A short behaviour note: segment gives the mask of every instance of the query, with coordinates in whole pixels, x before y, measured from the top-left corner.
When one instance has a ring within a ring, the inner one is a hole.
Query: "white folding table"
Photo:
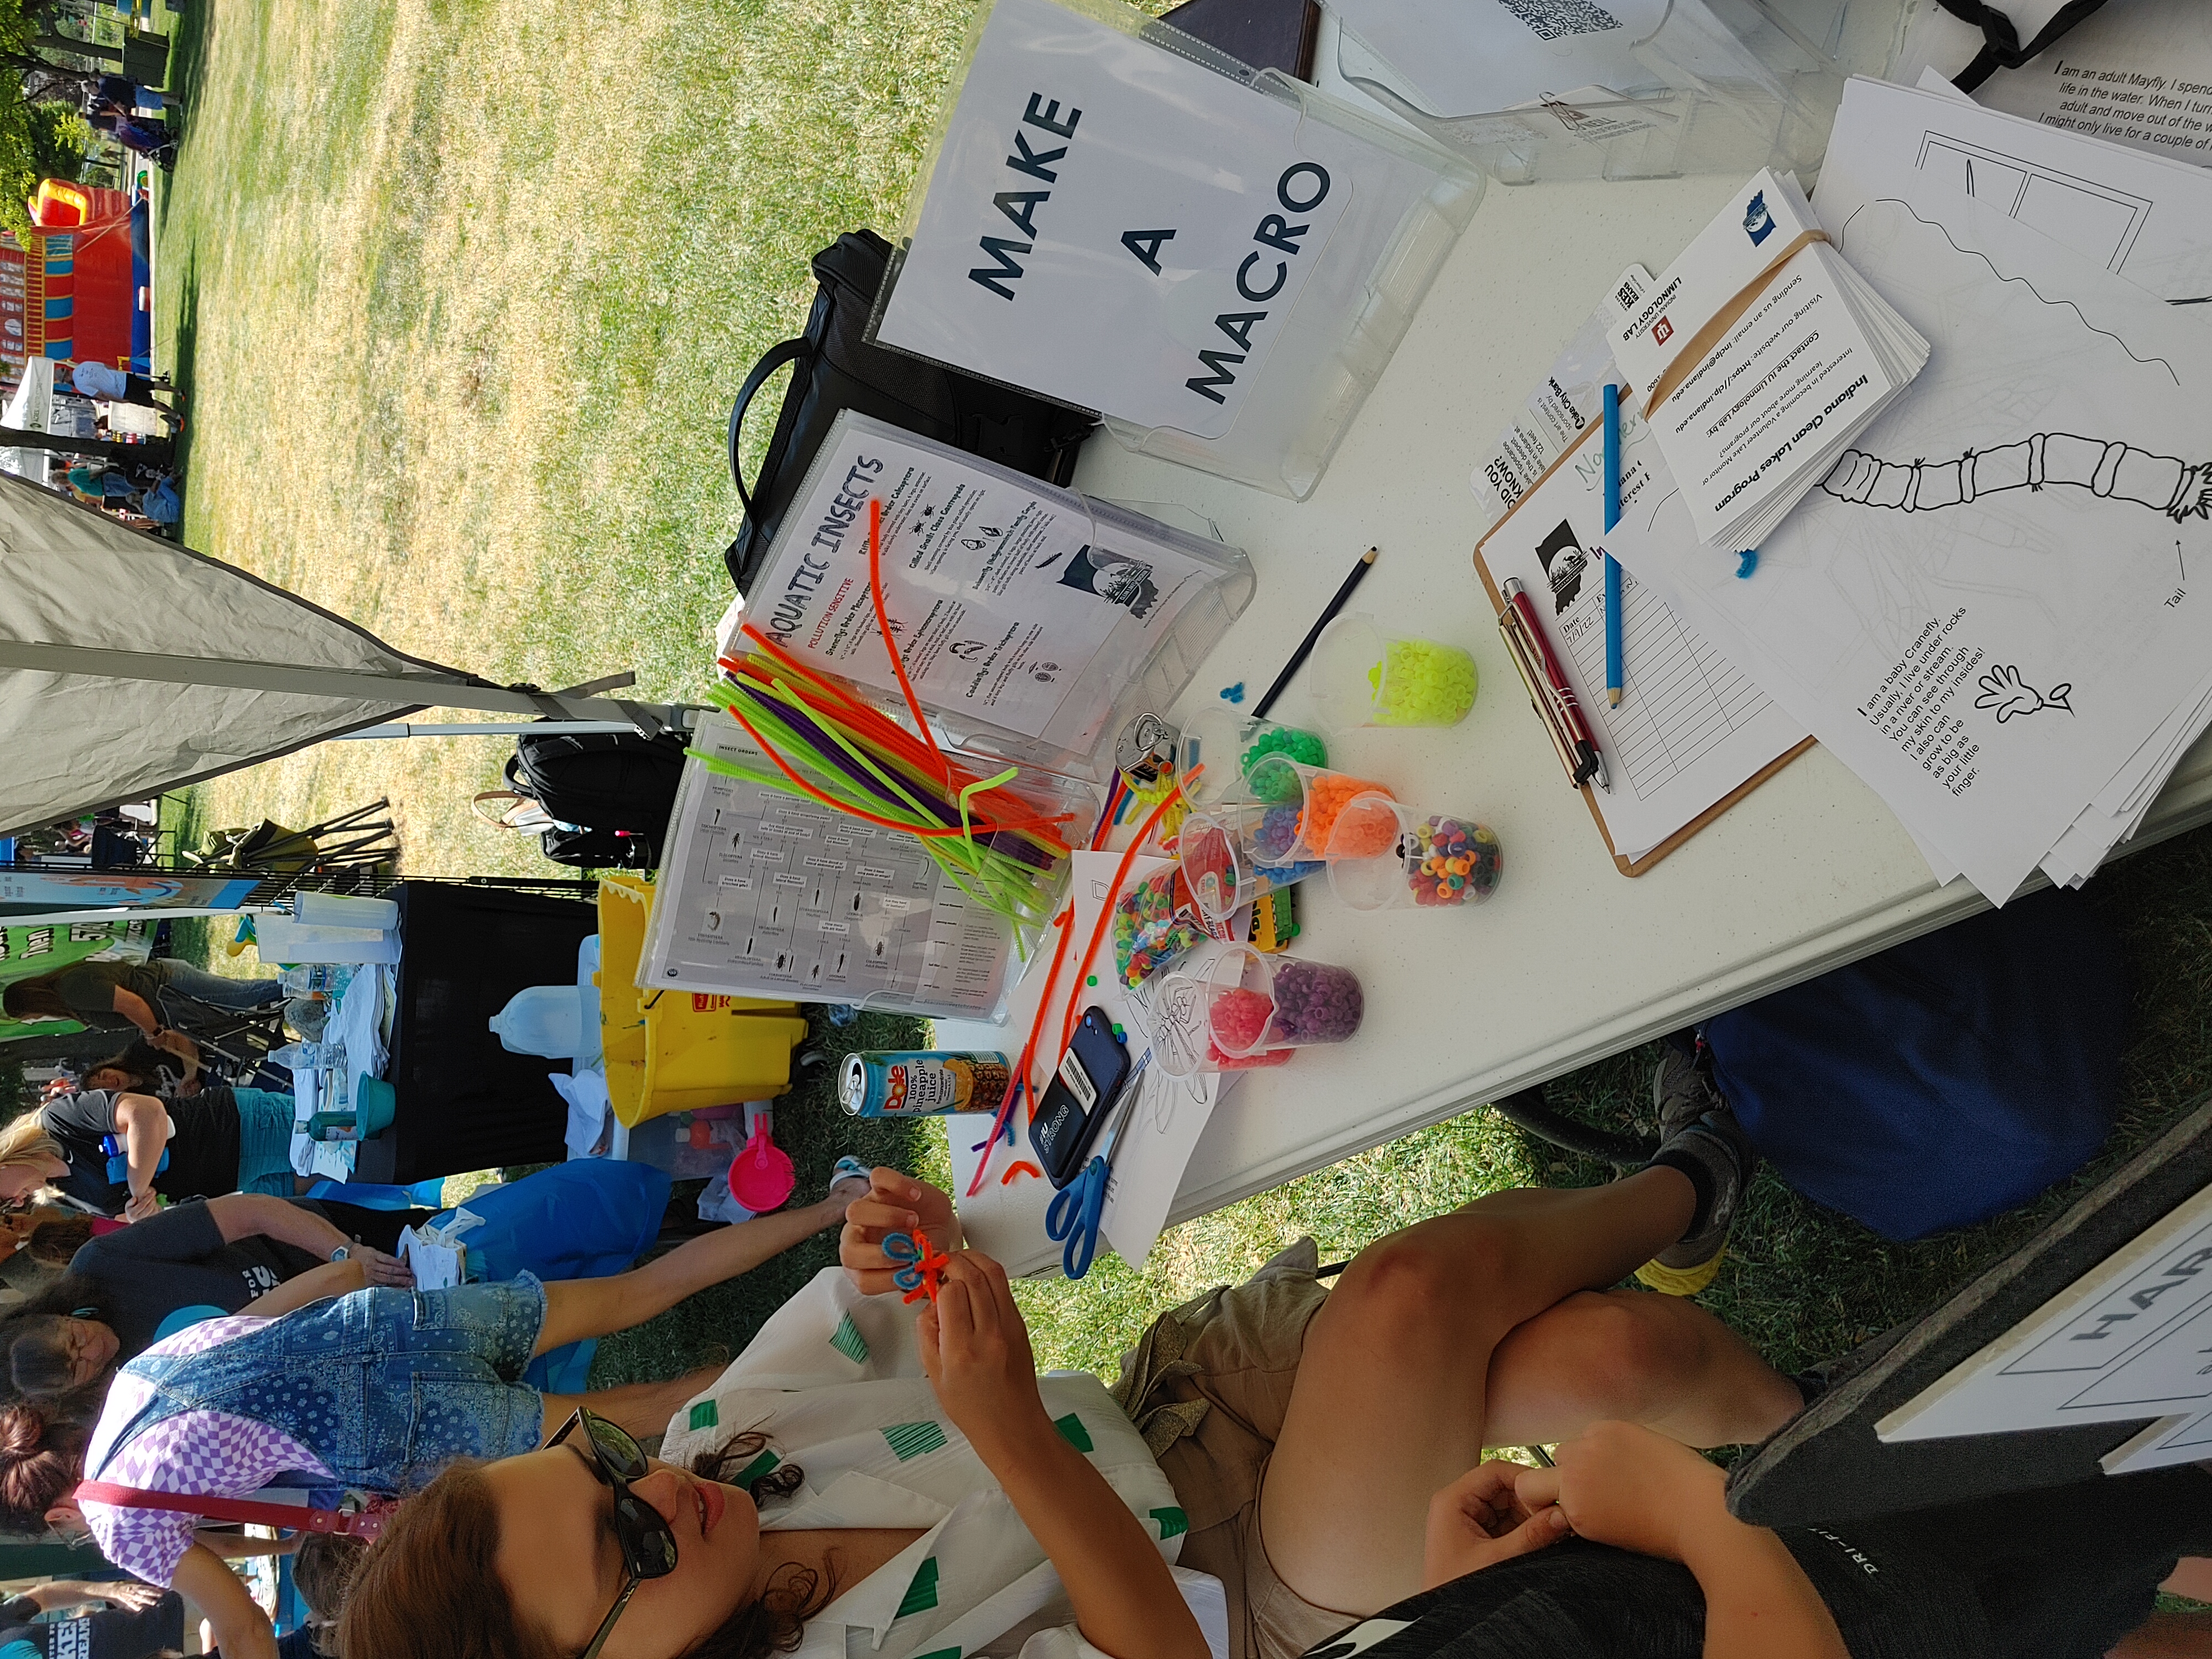
[[[1384,782],[1411,803],[1478,816],[1502,838],[1504,879],[1492,900],[1463,911],[1356,914],[1334,901],[1320,879],[1301,885],[1299,953],[1356,970],[1367,993],[1364,1025],[1349,1043],[1302,1051],[1289,1066],[1246,1074],[1215,1111],[1193,1155],[1170,1219],[1186,1219],[1961,918],[1987,903],[1963,878],[1941,889],[1895,816],[1824,748],[1811,749],[1640,878],[1618,874],[1584,805],[1571,789],[1508,659],[1471,561],[1480,525],[1468,473],[1620,271],[1633,259],[1661,270],[1730,195],[1734,178],[1492,186],[1314,495],[1297,504],[1092,441],[1076,477],[1084,491],[1131,504],[1173,503],[1204,515],[1249,555],[1260,579],[1255,599],[1208,660],[1182,708],[1200,709],[1239,680],[1255,700],[1365,546],[1382,553],[1352,604],[1404,631],[1468,647],[1480,662],[1480,692],[1468,720],[1444,732],[1367,730],[1331,743],[1332,763]],[[971,1212],[970,1236],[1019,1271],[1059,1266],[1042,1232],[1044,1183],[1025,1180]],[[2129,851],[2212,819],[2212,740],[2187,755]],[[945,1047],[1018,1048],[1023,1032],[944,1021],[938,1030]],[[1309,708],[1303,671],[1273,712],[1297,724]]]

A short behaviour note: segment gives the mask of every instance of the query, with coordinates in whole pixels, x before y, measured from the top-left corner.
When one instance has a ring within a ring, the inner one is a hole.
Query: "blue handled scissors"
[[[1143,1072],[1152,1057],[1149,1049],[1132,1071],[1111,1110],[1115,1115],[1100,1135],[1092,1155],[1080,1176],[1054,1196],[1045,1220],[1048,1239],[1063,1243],[1063,1270],[1069,1279],[1079,1279],[1086,1274],[1095,1253],[1115,1142],[1126,1121]]]

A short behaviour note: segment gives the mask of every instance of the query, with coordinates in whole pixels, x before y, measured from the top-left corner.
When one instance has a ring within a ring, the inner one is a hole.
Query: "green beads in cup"
[[[1328,763],[1326,746],[1318,734],[1294,727],[1271,726],[1261,729],[1240,757],[1240,769],[1255,799],[1271,802],[1294,801],[1302,798],[1297,774],[1289,767],[1261,767],[1262,761],[1277,755],[1309,766],[1325,767]]]

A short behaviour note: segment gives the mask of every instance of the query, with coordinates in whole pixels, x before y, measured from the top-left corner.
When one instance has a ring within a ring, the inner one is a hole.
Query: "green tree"
[[[99,71],[85,67],[105,55],[99,47],[57,37],[41,0],[0,0],[0,228],[21,234],[31,228],[27,199],[46,177],[76,179],[93,135],[76,106]],[[76,62],[58,61],[41,48],[64,52]]]
[[[21,82],[0,81],[0,227],[21,236],[31,228],[27,203],[41,179],[51,177],[75,179],[90,144],[91,130],[73,107],[56,102],[29,102],[22,97]]]

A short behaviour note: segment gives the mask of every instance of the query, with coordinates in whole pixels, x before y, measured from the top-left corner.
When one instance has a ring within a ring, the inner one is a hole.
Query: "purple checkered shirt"
[[[86,1478],[180,1495],[248,1496],[283,1473],[298,1472],[329,1480],[333,1474],[312,1450],[296,1439],[258,1420],[228,1413],[198,1410],[167,1418],[137,1435],[111,1459],[111,1442],[143,1408],[152,1394],[151,1384],[126,1372],[116,1379],[87,1450]],[[88,1501],[81,1505],[88,1528],[107,1560],[152,1584],[170,1586],[179,1561],[191,1546],[198,1516],[182,1511],[122,1508]],[[243,1315],[207,1320],[151,1346],[147,1353],[177,1356],[201,1352],[268,1324],[268,1319]]]

